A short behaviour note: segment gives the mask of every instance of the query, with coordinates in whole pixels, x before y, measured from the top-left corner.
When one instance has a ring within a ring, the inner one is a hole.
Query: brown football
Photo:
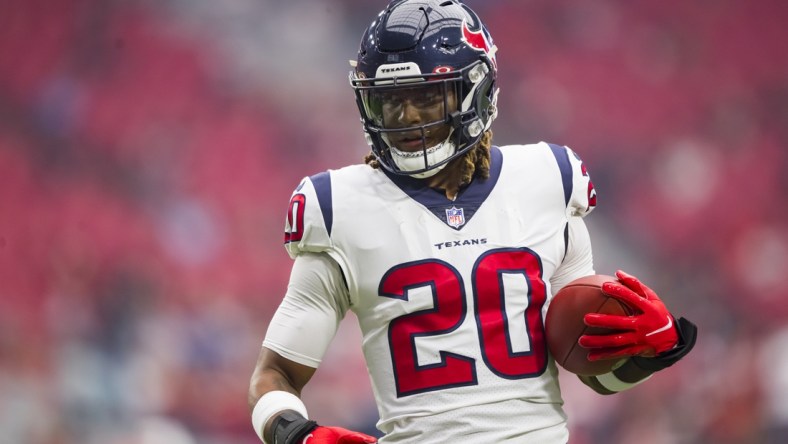
[[[610,281],[618,282],[615,277],[604,275],[591,275],[574,280],[565,286],[553,297],[547,312],[545,325],[548,347],[556,362],[565,369],[578,375],[593,376],[610,372],[619,359],[592,361],[587,360],[588,350],[578,344],[579,337],[585,334],[609,334],[612,330],[586,326],[583,319],[586,313],[600,313],[620,315],[630,315],[634,312],[626,305],[604,294],[601,289],[603,283]]]

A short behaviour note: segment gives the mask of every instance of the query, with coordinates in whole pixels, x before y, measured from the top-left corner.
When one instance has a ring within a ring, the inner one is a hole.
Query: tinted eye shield
[[[361,93],[367,120],[367,130],[382,137],[390,145],[396,145],[404,149],[426,148],[446,140],[453,122],[459,122],[455,88],[449,81],[440,81],[416,86],[410,85],[399,87],[378,88]],[[411,121],[405,116],[415,114],[419,116],[416,121]]]
[[[393,112],[401,111],[403,106],[407,105],[415,108],[425,117],[429,116],[427,120],[437,123],[449,123],[449,111],[456,107],[456,100],[449,102],[457,96],[457,80],[441,80],[417,85],[409,84],[385,86],[363,87],[359,88],[358,93],[364,109],[365,119],[375,127],[380,129],[402,129],[400,124],[395,128],[391,121],[384,124],[384,114],[388,112],[390,120]],[[435,113],[441,114],[440,118],[436,119]]]

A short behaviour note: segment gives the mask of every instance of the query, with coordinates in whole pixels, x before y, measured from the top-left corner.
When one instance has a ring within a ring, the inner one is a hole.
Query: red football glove
[[[377,439],[371,436],[358,432],[351,431],[340,427],[336,427],[318,426],[304,437],[302,444],[351,444],[376,443]]]
[[[622,332],[603,335],[584,335],[579,338],[579,343],[582,347],[592,349],[587,356],[590,361],[605,359],[633,356],[651,357],[672,349],[677,345],[679,339],[674,319],[655,292],[634,277],[619,270],[616,275],[620,283],[606,282],[602,288],[604,293],[622,302],[639,313],[629,316],[590,313],[585,315],[584,320],[585,324],[592,327],[598,327],[617,330]]]

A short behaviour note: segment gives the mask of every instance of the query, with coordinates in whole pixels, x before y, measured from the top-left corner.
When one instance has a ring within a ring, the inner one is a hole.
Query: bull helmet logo
[[[469,46],[475,50],[484,52],[492,62],[495,67],[496,61],[495,54],[497,50],[497,47],[489,41],[483,29],[479,29],[478,31],[473,31],[468,27],[467,23],[464,19],[462,26],[462,40]]]

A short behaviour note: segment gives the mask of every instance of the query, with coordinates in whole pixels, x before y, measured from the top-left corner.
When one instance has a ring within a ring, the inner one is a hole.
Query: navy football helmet
[[[393,0],[365,30],[350,79],[357,101],[366,138],[381,166],[392,173],[422,178],[432,176],[450,162],[468,152],[489,128],[497,113],[496,103],[498,90],[496,84],[497,69],[494,46],[490,35],[476,13],[458,0]],[[422,117],[412,119],[392,118],[402,112],[405,100],[415,107],[428,107],[433,111],[428,122]],[[412,149],[397,149],[403,144]],[[392,112],[399,105],[400,111]]]

